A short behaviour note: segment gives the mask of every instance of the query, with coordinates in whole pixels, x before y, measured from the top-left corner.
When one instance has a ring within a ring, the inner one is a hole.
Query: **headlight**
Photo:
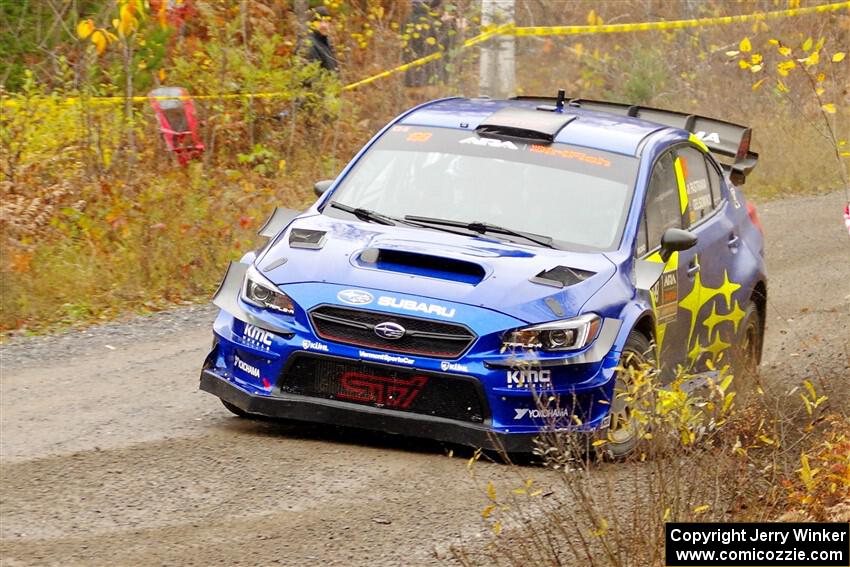
[[[571,319],[556,321],[515,330],[506,334],[503,340],[503,348],[514,348],[541,349],[547,351],[561,351],[580,350],[593,342],[598,334],[602,320],[597,314],[586,314]]]
[[[290,315],[294,315],[294,305],[291,299],[277,288],[274,284],[267,279],[252,265],[247,270],[243,284],[241,298],[248,303],[259,307],[276,311]]]

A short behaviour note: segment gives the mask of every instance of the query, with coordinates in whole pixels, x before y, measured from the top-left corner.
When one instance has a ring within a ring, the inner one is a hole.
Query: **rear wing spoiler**
[[[758,154],[750,150],[752,130],[748,127],[707,117],[655,108],[613,102],[566,98],[562,100],[567,106],[637,118],[671,127],[683,129],[695,135],[718,159],[723,168],[728,171],[733,182],[738,185],[744,184],[745,179],[757,164]],[[526,97],[520,96],[515,99],[548,102],[557,100],[550,97]],[[559,106],[541,105],[537,109],[555,111]]]

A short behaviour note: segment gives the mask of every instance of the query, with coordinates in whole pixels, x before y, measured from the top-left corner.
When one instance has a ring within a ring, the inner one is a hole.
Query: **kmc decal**
[[[272,333],[250,324],[246,323],[243,332],[243,337],[246,343],[252,346],[268,351],[272,345]]]
[[[551,370],[508,370],[506,373],[506,384],[508,388],[521,388],[526,387],[532,384],[539,385],[549,385],[551,382]]]

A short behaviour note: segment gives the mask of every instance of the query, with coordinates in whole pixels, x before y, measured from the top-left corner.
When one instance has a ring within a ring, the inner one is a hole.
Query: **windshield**
[[[607,250],[617,247],[627,213],[637,166],[636,158],[561,144],[544,145],[480,137],[473,132],[443,128],[394,126],[363,156],[334,193],[333,202],[369,210],[391,217],[419,216],[466,222],[484,222],[514,230],[552,237],[560,247],[569,248]],[[335,216],[347,214],[327,206],[323,213]]]

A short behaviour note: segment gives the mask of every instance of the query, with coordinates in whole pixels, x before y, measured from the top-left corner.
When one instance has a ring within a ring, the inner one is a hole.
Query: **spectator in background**
[[[410,14],[405,24],[405,32],[408,36],[409,59],[418,59],[428,54],[429,50],[426,39],[430,34],[423,29],[423,25],[428,25],[430,20],[431,4],[428,0],[412,0]],[[427,85],[430,72],[429,65],[412,67],[405,74],[405,87],[421,87]],[[432,0],[438,4],[440,0]]]
[[[319,62],[321,67],[329,72],[338,73],[338,63],[332,46],[328,37],[331,29],[330,14],[325,6],[320,6],[312,10],[312,20],[310,24],[310,31],[306,39],[306,44],[303,52],[307,60],[311,62]]]

